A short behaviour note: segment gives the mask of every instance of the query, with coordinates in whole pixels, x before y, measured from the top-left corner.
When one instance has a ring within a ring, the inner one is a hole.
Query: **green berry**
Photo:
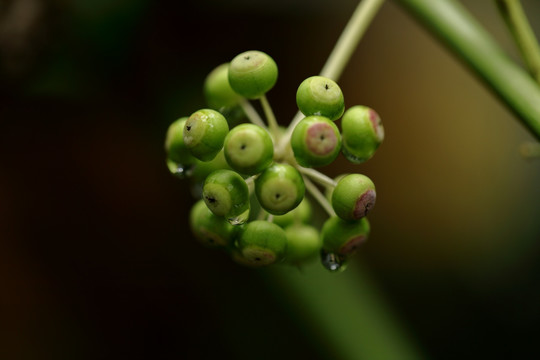
[[[224,147],[224,154],[229,165],[235,170],[242,174],[252,175],[260,173],[272,163],[274,149],[272,140],[267,131],[260,127],[253,124],[241,124],[232,129],[225,138]]]
[[[307,197],[304,197],[300,204],[294,209],[290,211],[283,215],[275,215],[273,219],[274,223],[282,227],[286,227],[290,225],[297,224],[307,223],[310,221],[312,214],[312,210],[311,205]]]
[[[192,174],[192,178],[194,182],[199,183],[203,183],[207,176],[215,170],[226,169],[230,170],[230,167],[227,162],[225,158],[223,150],[217,154],[215,158],[209,161],[204,162],[196,159],[193,169]]]
[[[206,78],[204,84],[204,93],[207,104],[211,108],[220,111],[225,108],[230,108],[238,105],[242,99],[242,97],[232,89],[229,83],[228,76],[229,63],[224,63],[215,68]]]
[[[334,122],[327,118],[322,116],[308,116],[298,123],[292,134],[291,141],[291,146],[293,150],[296,161],[301,165],[305,167],[315,167],[327,165],[333,162],[339,154],[341,149],[341,136],[337,127]]]
[[[190,151],[192,155],[202,161],[210,161],[219,153],[223,146],[224,140],[229,130],[227,120],[217,111],[209,109],[203,109],[196,112],[189,117],[185,123],[183,134],[183,139],[186,146]]]
[[[277,65],[271,57],[265,53],[260,51],[247,51],[236,56],[231,62],[229,68],[229,81],[230,85],[235,92],[249,99],[255,99],[260,97],[269,91],[276,83],[278,75]]]
[[[287,251],[285,257],[285,262],[292,264],[297,264],[316,257],[319,253],[321,248],[321,239],[317,230],[317,229],[311,226],[299,223],[286,227],[285,231],[287,239]]]
[[[314,115],[325,116],[332,120],[336,120],[343,114],[345,107],[343,94],[336,82],[328,78],[320,76],[313,76],[304,80],[300,85],[296,94],[296,99],[298,107],[303,114],[307,116]]]
[[[168,128],[165,141],[165,149],[167,156],[167,165],[171,173],[178,177],[183,178],[187,175],[192,168],[192,165],[198,160],[194,157],[193,157],[188,149],[185,145],[183,138],[183,130],[187,117],[182,117],[172,123]]]
[[[297,207],[303,199],[305,192],[305,186],[301,175],[292,165],[276,163],[264,170],[255,181],[255,192],[260,205],[268,212],[275,215],[282,215]]]
[[[261,220],[258,220],[247,223],[238,238],[238,247],[244,260],[249,264],[256,265],[269,265],[278,261],[282,260],[287,248],[287,240],[285,232],[282,228],[275,224]]]
[[[343,144],[342,151],[346,158],[353,163],[361,163],[371,158],[384,139],[384,129],[380,117],[373,109],[363,106],[358,105],[350,108],[346,111],[341,121]]]
[[[191,208],[189,220],[191,230],[196,239],[205,246],[212,248],[227,248],[233,245],[236,233],[236,228],[223,218],[215,215],[208,209],[203,200],[200,200]]]
[[[188,149],[185,145],[183,138],[183,132],[185,123],[189,117],[182,117],[172,123],[168,128],[165,143],[165,149],[167,153],[167,157],[171,160],[181,164],[189,164],[194,162],[195,158],[191,154]]]
[[[335,254],[341,257],[347,257],[353,254],[360,245],[367,240],[370,230],[370,226],[367,218],[363,218],[357,221],[347,221],[335,216],[326,220],[321,231],[322,241],[322,248],[327,253]]]
[[[367,215],[370,210],[374,207],[376,199],[375,185],[367,176],[360,174],[350,174],[339,180],[332,194],[332,206],[339,217],[345,220],[357,220]]]
[[[215,215],[219,216],[226,217],[229,222],[236,224],[245,222],[249,213],[249,192],[247,184],[241,176],[232,170],[216,170],[209,175],[206,179],[203,188],[203,197],[204,201],[208,207]]]

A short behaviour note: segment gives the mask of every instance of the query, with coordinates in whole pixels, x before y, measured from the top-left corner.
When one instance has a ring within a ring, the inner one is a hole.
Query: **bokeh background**
[[[297,314],[305,305],[284,286],[289,269],[278,276],[271,271],[240,268],[222,254],[203,249],[188,233],[187,216],[193,200],[188,182],[172,178],[164,164],[163,140],[168,124],[205,106],[201,88],[205,77],[214,67],[251,48],[271,53],[281,70],[278,83],[268,96],[280,123],[287,124],[296,112],[294,97],[298,84],[305,78],[318,73],[357,2],[353,1],[216,0],[180,1],[120,0],[3,0],[0,5],[0,357],[6,359],[212,359],[339,359],[338,351],[315,321]],[[383,118],[387,138],[373,159],[361,165],[351,165],[343,157],[323,171],[333,176],[346,172],[361,172],[373,178],[378,190],[378,204],[370,216],[372,236],[355,260],[360,265],[334,277],[358,276],[358,286],[385,305],[382,311],[400,330],[419,358],[534,358],[540,355],[538,345],[540,310],[540,160],[522,158],[519,145],[534,139],[486,87],[399,6],[399,1],[388,1],[381,9],[340,80],[347,106],[362,104],[375,108]],[[462,1],[518,63],[518,54],[492,0]],[[523,2],[536,32],[540,36],[540,3],[533,0]],[[330,291],[307,274],[305,281],[322,294]],[[362,323],[363,319],[352,317],[345,322]],[[324,311],[349,311],[330,307]]]

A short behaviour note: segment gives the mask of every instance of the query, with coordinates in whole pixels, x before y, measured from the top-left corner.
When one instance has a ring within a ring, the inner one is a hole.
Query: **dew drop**
[[[193,166],[189,165],[185,165],[181,164],[169,159],[168,161],[167,159],[167,165],[170,172],[176,177],[180,179],[183,179],[191,175],[193,168]]]
[[[246,223],[249,218],[249,209],[242,213],[243,214],[227,217],[227,221],[232,225],[240,225]]]
[[[324,250],[321,250],[321,261],[323,266],[328,270],[332,272],[336,272],[343,271],[345,268],[345,259],[344,257],[337,254],[331,253]]]

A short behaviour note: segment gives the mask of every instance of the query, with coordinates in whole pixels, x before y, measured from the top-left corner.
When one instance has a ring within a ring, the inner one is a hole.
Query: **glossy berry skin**
[[[217,67],[206,77],[203,88],[206,101],[209,107],[215,110],[222,112],[221,110],[225,108],[230,108],[238,105],[242,99],[242,97],[232,89],[229,83],[228,76],[229,63],[224,63]]]
[[[276,83],[278,75],[278,69],[276,64],[272,58],[264,52],[252,50],[237,55],[231,62],[229,68],[229,83],[233,90],[240,95],[250,99],[254,99],[259,98],[270,90]]]
[[[165,144],[165,149],[167,153],[167,158],[177,163],[187,165],[193,163],[196,159],[192,156],[190,152],[186,146],[183,139],[183,132],[185,123],[189,117],[182,117],[175,121],[169,126],[166,137]]]
[[[232,129],[225,138],[224,145],[224,154],[227,161],[231,168],[242,174],[251,175],[260,173],[272,163],[274,146],[271,138],[267,131],[260,127],[253,124],[241,124]]]
[[[249,210],[249,192],[247,184],[241,176],[232,170],[216,170],[209,175],[206,179],[203,188],[203,199],[207,206],[215,215],[225,217],[229,220],[235,218]]]
[[[191,115],[186,121],[183,132],[183,139],[186,146],[190,151],[192,155],[202,161],[210,161],[219,153],[223,146],[224,140],[229,130],[227,121],[222,114],[214,110],[208,109],[202,109]]]
[[[321,231],[322,241],[322,248],[325,252],[335,254],[344,257],[352,255],[360,245],[366,241],[369,235],[370,230],[370,226],[367,218],[363,218],[357,221],[347,221],[335,216],[326,220]]]
[[[367,176],[360,174],[350,174],[339,180],[332,194],[332,206],[339,217],[345,220],[357,220],[365,216],[375,207],[376,197],[375,185]]]
[[[244,226],[238,238],[237,244],[243,259],[246,263],[256,266],[262,266],[269,265],[282,260],[287,248],[287,240],[285,232],[282,228],[277,225],[267,221],[257,220],[248,223]]]
[[[339,130],[334,122],[323,116],[308,116],[299,122],[292,133],[291,140],[291,145],[296,161],[301,165],[305,167],[318,167],[327,165],[333,162],[339,154],[341,149],[341,136]]]
[[[301,263],[311,259],[316,258],[320,251],[321,247],[321,239],[318,230],[312,226],[300,223],[289,226],[285,228],[286,238],[287,236],[287,250],[285,256],[285,261],[290,264],[298,265]]]
[[[361,163],[371,158],[384,139],[384,129],[379,115],[372,109],[368,107],[358,105],[350,108],[345,113],[341,121],[343,144],[342,151],[346,158],[353,163]]]
[[[263,171],[255,181],[255,192],[260,205],[271,214],[278,215],[282,215],[294,209],[299,205],[303,198],[305,193],[305,186],[301,175],[292,165],[276,163]]]
[[[190,212],[189,221],[190,227],[193,234],[198,241],[205,246],[211,248],[227,248],[232,247],[237,231],[236,227],[232,225],[222,217],[219,217],[214,214],[208,209],[203,200],[199,200],[192,208]]]
[[[298,107],[303,114],[307,116],[314,115],[324,116],[334,121],[341,117],[345,108],[343,93],[337,83],[328,78],[320,76],[313,76],[304,80],[300,85],[296,94],[296,99]]]
[[[298,206],[292,210],[283,215],[275,215],[273,219],[274,223],[284,228],[291,225],[296,224],[307,224],[311,220],[312,214],[312,210],[310,201],[305,197]]]

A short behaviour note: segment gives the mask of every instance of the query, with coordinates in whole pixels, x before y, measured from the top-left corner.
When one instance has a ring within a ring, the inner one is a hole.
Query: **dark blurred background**
[[[243,359],[333,359],[332,349],[314,345],[313,332],[294,313],[297,306],[263,271],[246,269],[196,243],[189,234],[186,216],[193,201],[188,182],[173,178],[165,167],[163,145],[166,129],[172,121],[205,106],[201,86],[211,69],[248,49],[264,50],[276,60],[280,70],[278,83],[268,96],[280,123],[287,124],[296,112],[294,97],[299,82],[319,72],[354,7],[356,1],[265,1],[35,0],[5,0],[0,3],[0,357],[4,359],[204,359],[208,358]],[[423,358],[534,358],[540,355],[538,345],[540,310],[540,161],[522,158],[519,145],[533,139],[485,87],[400,7],[397,1],[385,3],[340,80],[347,106],[362,104],[375,108],[382,115],[387,139],[372,160],[356,166],[341,158],[323,171],[333,176],[346,172],[363,172],[374,180],[379,194],[377,206],[370,216],[373,235],[355,260],[388,306]],[[517,62],[519,56],[491,0],[463,1]],[[540,34],[540,3],[523,1],[536,32]]]

